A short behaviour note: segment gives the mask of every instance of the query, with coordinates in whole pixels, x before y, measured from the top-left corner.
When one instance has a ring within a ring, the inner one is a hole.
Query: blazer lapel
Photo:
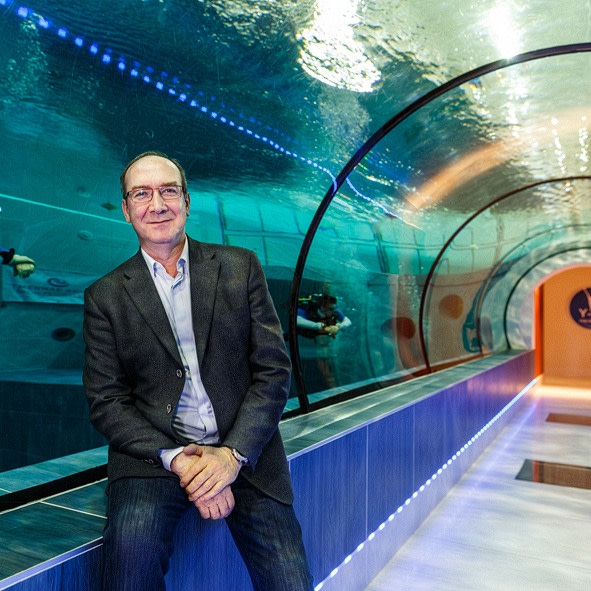
[[[220,268],[220,263],[215,258],[215,253],[205,252],[199,243],[189,239],[189,249],[192,316],[199,366],[203,366],[203,359],[210,333]]]
[[[129,264],[123,272],[127,280],[124,284],[125,289],[147,324],[152,330],[157,338],[173,358],[182,364],[172,329],[149,270],[140,251],[130,260]]]

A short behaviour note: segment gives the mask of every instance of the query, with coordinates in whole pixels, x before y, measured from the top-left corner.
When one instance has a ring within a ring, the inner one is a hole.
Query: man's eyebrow
[[[169,181],[171,182],[166,182],[162,184],[158,185],[159,187],[174,186],[182,186],[182,183],[178,181]],[[153,188],[148,185],[142,184],[131,187],[129,190],[131,190],[143,188]],[[158,187],[153,187],[156,188]]]

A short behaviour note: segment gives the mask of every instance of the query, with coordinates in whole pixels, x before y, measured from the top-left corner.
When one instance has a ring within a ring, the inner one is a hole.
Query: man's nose
[[[161,195],[159,189],[153,189],[153,193],[152,198],[150,202],[150,211],[159,212],[165,211],[168,207],[165,201]]]

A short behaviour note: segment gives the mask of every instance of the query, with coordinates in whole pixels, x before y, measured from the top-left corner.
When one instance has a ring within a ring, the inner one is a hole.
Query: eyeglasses
[[[142,187],[134,189],[126,193],[125,198],[130,197],[135,203],[146,203],[151,201],[155,191],[157,189],[162,199],[167,201],[171,201],[179,198],[184,192],[182,187],[177,185],[168,185],[170,186],[158,187],[156,188]]]

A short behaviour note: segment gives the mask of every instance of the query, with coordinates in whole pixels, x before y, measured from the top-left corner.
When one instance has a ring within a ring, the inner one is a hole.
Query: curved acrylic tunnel
[[[128,159],[145,150],[161,150],[179,159],[187,170],[192,209],[187,228],[192,238],[253,249],[262,261],[293,359],[295,381],[287,411],[293,414],[487,353],[531,346],[531,291],[548,275],[570,265],[587,262],[589,211],[589,49],[586,9],[573,2],[525,3],[439,1],[349,0],[165,2],[114,1],[53,3],[0,0],[0,245],[33,258],[38,268],[26,281],[2,268],[0,326],[5,353],[1,375],[4,441],[0,469],[24,466],[104,444],[89,426],[80,381],[84,347],[81,334],[83,289],[137,251],[137,240],[121,215],[118,176]],[[317,313],[321,294],[336,297],[338,334],[305,337],[296,317]],[[31,414],[41,391],[48,405],[41,414]]]
[[[325,196],[323,217],[317,214],[317,231],[309,235],[299,261],[292,299],[315,290],[298,286],[300,276],[317,290],[347,294],[361,326],[354,345],[324,345],[323,375],[328,375],[334,396],[340,394],[338,385],[366,389],[369,382],[380,384],[411,374],[463,361],[488,352],[499,352],[520,341],[507,332],[506,305],[521,277],[520,269],[527,265],[529,271],[553,253],[575,253],[587,246],[588,175],[587,104],[579,104],[586,91],[586,78],[571,77],[572,71],[584,71],[590,66],[589,44],[549,48],[492,63],[466,73],[423,96],[383,126],[352,159]],[[310,345],[301,337],[303,378],[299,387],[310,392]],[[520,100],[526,92],[537,96],[534,104]],[[367,254],[377,250],[377,261]]]

